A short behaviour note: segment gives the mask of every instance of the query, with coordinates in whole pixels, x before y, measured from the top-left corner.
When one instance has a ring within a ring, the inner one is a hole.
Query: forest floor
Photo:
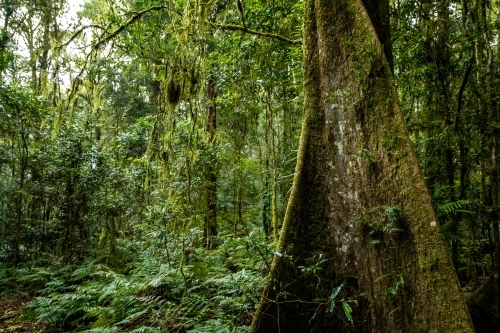
[[[34,320],[30,320],[22,317],[24,313],[23,306],[30,300],[25,297],[16,297],[18,298],[0,299],[0,333],[39,333],[44,332],[44,330],[47,325],[38,323]]]

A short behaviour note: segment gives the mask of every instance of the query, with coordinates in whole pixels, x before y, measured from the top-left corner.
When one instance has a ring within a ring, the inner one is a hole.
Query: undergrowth
[[[219,237],[216,249],[208,251],[202,247],[196,230],[192,230],[183,237],[169,235],[168,245],[154,234],[148,235],[148,242],[117,240],[116,253],[105,258],[95,258],[76,265],[54,265],[50,268],[30,267],[11,269],[0,267],[0,287],[4,297],[16,290],[28,290],[35,296],[26,309],[27,315],[65,332],[87,332],[91,333],[118,332],[190,332],[247,332],[267,271],[266,263],[272,256],[271,248],[267,245],[263,234],[253,233],[244,237]],[[129,263],[116,259],[122,257],[130,258]]]

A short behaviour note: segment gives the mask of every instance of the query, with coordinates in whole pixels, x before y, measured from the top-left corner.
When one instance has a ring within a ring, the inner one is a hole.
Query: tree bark
[[[250,329],[254,332],[474,332],[437,219],[404,123],[387,55],[390,45],[382,46],[380,41],[391,41],[377,27],[384,26],[379,22],[372,24],[370,18],[381,18],[385,15],[368,14],[365,6],[375,11],[381,5],[372,0],[316,0],[306,2],[304,25],[304,118],[295,178],[285,217],[277,254],[273,261],[270,277]]]

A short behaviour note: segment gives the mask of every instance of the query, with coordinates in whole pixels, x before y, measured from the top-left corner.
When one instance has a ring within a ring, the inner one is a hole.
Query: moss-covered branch
[[[293,40],[277,34],[271,33],[262,32],[246,28],[247,27],[236,25],[231,24],[227,24],[211,23],[209,21],[209,24],[220,29],[224,30],[235,31],[239,31],[253,35],[265,37],[279,40],[286,43],[293,45],[301,45],[302,41],[299,39]]]
[[[172,10],[166,6],[154,6],[141,11],[131,11],[126,14],[133,15],[127,22],[119,27],[114,31],[110,32],[104,27],[100,25],[96,24],[91,24],[80,27],[77,31],[75,31],[67,41],[59,46],[57,47],[61,48],[67,45],[80,35],[87,29],[92,28],[96,28],[101,30],[108,34],[107,36],[100,40],[97,44],[93,46],[93,49],[96,49],[100,47],[104,44],[108,42],[126,29],[133,24],[142,17],[148,13],[153,11]],[[182,15],[176,11],[172,11],[179,15]]]
[[[64,43],[63,43],[57,47],[60,48],[67,46],[69,44],[76,38],[81,34],[87,29],[92,28],[96,28],[104,31],[107,32],[107,30],[106,28],[101,26],[102,25],[94,24],[90,24],[81,27],[71,35],[71,37]]]
[[[122,25],[113,32],[104,38],[99,41],[93,48],[96,49],[107,43],[118,35],[145,15],[150,12],[155,11],[168,10],[172,10],[167,6],[155,6],[148,8],[138,12],[129,12],[132,16],[126,23]],[[175,11],[172,11],[180,16],[181,14]]]

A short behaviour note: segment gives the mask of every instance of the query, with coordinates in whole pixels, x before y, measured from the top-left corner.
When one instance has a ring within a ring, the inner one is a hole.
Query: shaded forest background
[[[29,295],[26,315],[65,331],[114,332],[247,332],[274,255],[281,255],[275,249],[294,174],[303,111],[301,34],[303,14],[302,1],[214,1],[90,0],[81,5],[75,21],[68,22],[71,4],[63,0],[1,0],[0,81],[0,293],[5,297]],[[500,271],[498,195],[498,97],[500,73],[500,2],[491,0],[429,1],[400,0],[390,2],[394,74],[407,125],[464,293],[473,309],[485,313],[500,309],[499,299],[488,299],[492,273]],[[338,314],[347,326],[353,326],[349,301],[332,298],[315,302],[344,309]],[[403,276],[387,293],[398,293],[405,281]],[[321,268],[321,259],[304,269],[311,274]]]

